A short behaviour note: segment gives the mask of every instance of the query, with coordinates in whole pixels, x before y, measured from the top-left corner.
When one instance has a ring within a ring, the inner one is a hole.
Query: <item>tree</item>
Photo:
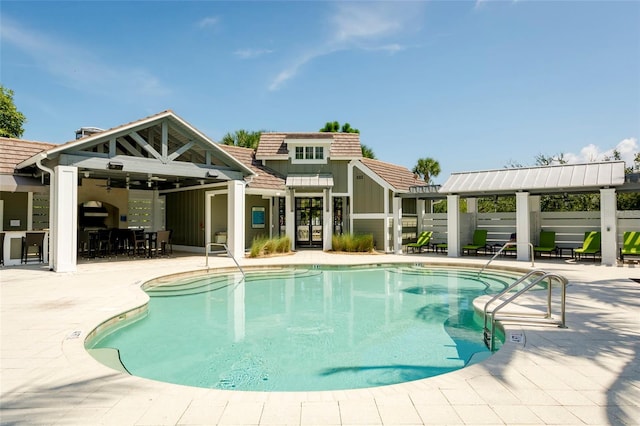
[[[258,145],[262,131],[249,131],[243,129],[235,131],[234,134],[228,133],[224,135],[221,142],[226,145],[236,146],[254,149],[256,149]]]
[[[339,121],[335,121],[331,122],[327,122],[324,127],[319,130],[321,132],[331,132],[336,133],[340,132],[345,133],[360,133],[359,129],[352,128],[349,123],[344,123],[341,128]]]
[[[24,132],[23,125],[26,121],[26,117],[16,109],[13,98],[14,92],[0,85],[0,136],[12,138],[20,138]]]
[[[432,178],[437,176],[441,173],[441,168],[439,162],[430,157],[426,157],[418,160],[412,171],[420,175],[427,184],[432,184]]]
[[[374,151],[368,146],[364,144],[361,144],[361,146],[362,156],[365,158],[376,159]]]

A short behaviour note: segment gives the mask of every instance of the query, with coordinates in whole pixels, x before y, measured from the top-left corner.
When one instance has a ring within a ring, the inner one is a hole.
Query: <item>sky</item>
[[[14,92],[14,104],[27,117],[23,139],[59,143],[73,141],[76,129],[86,126],[108,129],[170,109],[215,141],[236,130],[295,132],[318,131],[328,121],[346,122],[360,130],[361,141],[373,150],[377,159],[413,169],[419,158],[431,157],[440,163],[441,171],[434,183],[444,183],[451,173],[502,168],[515,164],[534,165],[536,157],[562,154],[571,162],[597,161],[612,155],[615,148],[629,164],[640,146],[640,1],[540,1],[528,0],[426,1],[49,1],[1,0],[0,5],[0,84]]]

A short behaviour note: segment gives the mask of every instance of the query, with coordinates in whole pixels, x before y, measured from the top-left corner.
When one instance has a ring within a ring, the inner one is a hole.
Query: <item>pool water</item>
[[[372,265],[365,267],[326,267],[281,269],[273,271],[249,272],[243,281],[241,274],[211,275],[179,279],[172,283],[147,289],[150,299],[146,315],[104,333],[88,343],[88,348],[117,348],[122,362],[130,374],[160,381],[209,388],[258,391],[306,391],[352,389],[393,384],[429,377],[462,368],[472,360],[483,359],[490,354],[483,343],[481,326],[474,321],[472,300],[480,295],[499,291],[516,279],[505,273],[484,273],[481,282],[474,271],[461,269],[427,268],[419,266]]]

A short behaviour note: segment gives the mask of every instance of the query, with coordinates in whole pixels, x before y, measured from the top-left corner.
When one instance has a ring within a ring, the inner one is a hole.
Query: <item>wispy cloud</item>
[[[102,60],[94,51],[55,37],[49,34],[40,33],[36,31],[25,27],[5,16],[0,31],[0,40],[3,44],[12,45],[31,57],[36,65],[51,75],[59,79],[60,83],[75,89],[97,94],[113,96],[162,96],[168,94],[169,90],[158,77],[146,69],[139,67],[117,67],[108,62]]]
[[[408,48],[400,43],[388,41],[390,37],[398,36],[418,24],[423,6],[422,2],[371,2],[355,3],[336,3],[328,22],[330,36],[299,54],[274,78],[269,86],[269,90],[274,91],[280,89],[287,81],[296,77],[302,67],[319,57],[324,56],[340,51],[356,49],[370,51],[382,51],[393,54]]]
[[[249,59],[254,58],[268,54],[273,53],[273,50],[267,49],[251,49],[241,49],[234,51],[234,55],[242,59]]]
[[[218,25],[220,21],[219,17],[213,16],[211,17],[206,17],[197,22],[197,26],[200,28],[214,27]]]
[[[580,163],[597,161],[601,161],[613,158],[614,152],[615,151],[620,154],[621,160],[625,161],[627,166],[632,166],[636,155],[640,151],[640,147],[637,138],[626,138],[618,143],[614,148],[603,150],[594,144],[590,144],[582,148],[578,154],[572,153],[568,153],[564,155],[564,159],[570,163]]]

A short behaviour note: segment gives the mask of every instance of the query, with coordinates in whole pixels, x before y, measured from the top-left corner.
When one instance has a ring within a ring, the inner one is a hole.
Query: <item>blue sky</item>
[[[499,168],[515,163],[533,165],[536,155],[563,154],[573,162],[597,160],[617,148],[628,161],[640,148],[640,1],[397,1],[393,2],[263,1],[78,1],[1,1],[0,6],[0,83],[15,92],[14,103],[27,117],[23,139],[60,143],[74,139],[74,130],[83,126],[109,128],[170,109],[217,142],[226,133],[240,129],[278,131],[316,131],[328,121],[348,122],[361,131],[361,141],[373,149],[378,159],[412,168],[421,156],[438,159],[443,171],[434,181],[441,183],[453,172]]]

